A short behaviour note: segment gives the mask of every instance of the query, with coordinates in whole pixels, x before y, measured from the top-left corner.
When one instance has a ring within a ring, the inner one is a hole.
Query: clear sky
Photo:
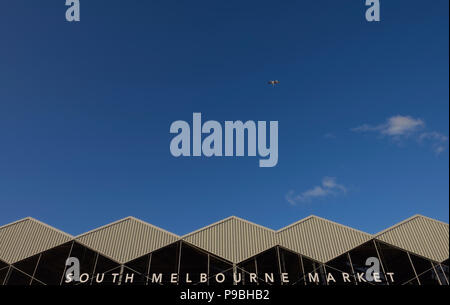
[[[31,216],[74,235],[131,215],[178,234],[184,234],[234,214],[275,230],[313,214],[374,234],[416,213],[449,222],[449,160],[448,145],[449,123],[449,0],[381,1],[381,23],[366,23],[364,1],[305,0],[299,1],[177,1],[171,0],[145,1],[81,0],[81,23],[65,22],[65,1],[0,0],[0,225]],[[170,124],[177,120],[192,121],[192,112],[201,112],[205,120],[274,120],[279,121],[279,162],[275,168],[260,168],[256,157],[224,158],[174,158],[170,153]],[[276,78],[282,83],[273,88],[266,83]]]

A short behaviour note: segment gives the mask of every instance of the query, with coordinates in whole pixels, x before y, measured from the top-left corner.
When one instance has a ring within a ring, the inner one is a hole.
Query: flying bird
[[[273,86],[273,87],[278,84],[281,83],[277,80],[270,80],[268,83],[268,84]]]

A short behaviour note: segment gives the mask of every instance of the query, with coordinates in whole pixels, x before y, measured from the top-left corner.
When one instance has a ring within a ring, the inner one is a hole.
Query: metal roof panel
[[[12,264],[21,260],[32,256],[67,242],[74,238],[70,235],[30,217],[20,220],[0,227],[0,259],[8,263]]]
[[[370,234],[315,216],[310,216],[293,224],[281,229],[277,232],[281,246],[321,262],[326,262],[364,243],[373,238]]]
[[[445,223],[420,215],[415,215],[377,234],[376,239],[387,243],[435,261],[437,262],[441,262],[449,258],[449,225]]]
[[[146,254],[154,251],[179,240],[178,236],[169,232],[133,217],[128,217],[123,219],[101,227],[78,236],[74,239],[81,243],[120,263],[125,263]]]
[[[276,245],[277,243],[277,237],[275,231],[234,216],[232,216],[182,237],[186,241],[209,252],[235,263],[243,261]]]

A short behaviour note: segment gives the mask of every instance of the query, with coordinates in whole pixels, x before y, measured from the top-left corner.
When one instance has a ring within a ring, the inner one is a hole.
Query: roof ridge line
[[[99,227],[93,229],[75,236],[75,239],[77,239],[93,233],[107,228],[111,226],[127,220],[131,218],[129,216],[112,222]]]
[[[176,238],[180,239],[180,236],[174,233],[162,228],[145,221],[140,219],[133,216],[129,216],[125,218],[131,219],[140,223],[146,225],[163,232],[171,235]]]
[[[382,235],[398,227],[411,221],[415,219],[419,216],[419,214],[415,214],[415,215],[409,217],[385,229],[375,234],[374,235],[375,238],[377,238]]]
[[[0,230],[12,225],[28,220],[32,219],[33,218],[28,216],[26,217],[25,217],[21,219],[14,221],[10,223],[5,224],[1,226],[0,225]]]
[[[234,218],[236,218],[236,216],[229,216],[227,217],[215,222],[188,233],[181,236],[180,238],[183,239],[189,236],[200,232],[218,225],[222,223],[224,223]]]
[[[186,234],[181,236],[181,239],[183,239],[194,234],[196,234],[205,230],[209,229],[218,225],[226,222],[230,220],[235,219],[248,224],[253,225],[265,230],[271,231],[271,232],[276,234],[276,231],[272,229],[267,227],[250,221],[234,215],[230,216],[216,222],[212,223],[208,225]]]
[[[8,224],[1,226],[0,225],[0,230],[10,226],[15,225],[21,222],[27,221],[31,221],[39,224],[59,233],[64,235],[72,240],[74,239],[74,236],[57,228],[52,226],[37,219],[30,216],[26,216],[28,217],[23,218]]]
[[[314,215],[310,215],[306,217],[305,217],[290,224],[277,230],[277,233],[279,233],[294,226],[298,224],[306,221],[314,217],[317,217]]]
[[[281,232],[308,220],[313,219],[318,219],[325,222],[331,223],[338,226],[358,232],[371,237],[374,237],[374,235],[352,227],[344,225],[340,223],[312,214],[313,215],[308,216],[293,223],[285,227],[281,228],[277,231],[277,233],[281,233]]]
[[[72,239],[74,239],[74,236],[50,225],[32,217],[29,217],[29,220],[31,220],[47,227],[48,228],[52,229],[71,238]]]
[[[253,222],[237,216],[231,216],[231,217],[249,224],[257,226],[263,229],[264,229],[274,232],[272,233],[276,233],[276,230],[273,229],[259,224]]]
[[[414,214],[414,215],[403,220],[379,232],[373,235],[375,237],[373,238],[378,238],[380,236],[388,232],[405,224],[415,219],[419,218],[423,218],[449,226],[448,225],[448,224],[444,222],[434,219],[430,217],[419,214]]]
[[[420,214],[415,214],[414,217],[415,215],[418,219],[419,217],[424,218],[438,223],[443,224],[448,226],[450,224],[443,222],[445,221],[441,221],[437,219],[431,218],[431,217]]]
[[[315,217],[322,220],[345,228],[350,229],[357,232],[367,235],[371,237],[375,236],[374,235],[356,228],[339,223],[328,219],[317,216],[313,216]]]
[[[80,238],[99,231],[103,230],[107,228],[129,220],[132,220],[157,230],[168,234],[178,239],[181,237],[176,234],[159,227],[147,222],[132,216],[127,216],[127,217],[117,220],[97,228],[91,230],[81,234],[75,237],[75,239],[79,239]]]

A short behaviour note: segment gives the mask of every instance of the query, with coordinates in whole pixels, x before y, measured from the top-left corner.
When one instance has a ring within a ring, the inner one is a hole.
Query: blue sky
[[[81,1],[81,23],[66,23],[64,0],[40,1],[11,0],[0,2],[0,225],[31,216],[74,235],[131,215],[178,234],[184,234],[231,215],[237,216],[276,229],[313,214],[372,233],[377,232],[415,214],[422,214],[447,222],[449,215],[449,163],[448,146],[449,122],[448,1],[382,1],[381,23],[366,23],[364,1],[162,1]],[[192,121],[192,112],[201,112],[204,120],[279,120],[279,161],[275,168],[260,168],[256,157],[224,158],[174,158],[170,153],[170,124],[177,120]],[[274,88],[267,85],[269,79],[280,79],[280,85]]]

